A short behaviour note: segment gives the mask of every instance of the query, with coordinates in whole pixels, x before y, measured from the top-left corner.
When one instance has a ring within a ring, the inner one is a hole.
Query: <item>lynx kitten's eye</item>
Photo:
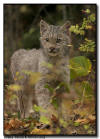
[[[49,41],[49,39],[47,38],[44,40]]]
[[[62,40],[57,38],[56,43],[62,42],[60,41]]]

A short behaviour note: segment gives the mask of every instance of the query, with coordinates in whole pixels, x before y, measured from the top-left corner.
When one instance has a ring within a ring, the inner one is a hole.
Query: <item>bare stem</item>
[[[81,108],[83,106],[85,93],[85,88],[84,86],[83,93],[81,103]]]

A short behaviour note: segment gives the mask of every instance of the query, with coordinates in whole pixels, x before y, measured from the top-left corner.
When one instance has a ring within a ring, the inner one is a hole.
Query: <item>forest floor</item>
[[[62,127],[57,126],[58,124],[59,119],[54,115],[52,115],[50,126],[44,126],[44,123],[40,122],[41,121],[37,118],[33,118],[31,115],[29,118],[22,119],[20,118],[20,114],[16,111],[17,109],[16,101],[17,99],[16,94],[12,91],[8,90],[6,86],[4,88],[4,134],[7,135],[59,135],[63,134],[68,135],[96,135],[96,127],[97,129],[96,120],[96,108],[95,95],[92,95],[91,99],[83,99],[83,97],[80,101],[78,97],[77,97],[74,99],[64,97],[65,98],[63,102],[64,107],[66,112],[68,116],[69,117],[67,121],[65,122],[61,120],[62,124]],[[76,94],[75,90],[73,95],[72,93],[72,97],[73,96]],[[4,80],[6,81],[5,84],[8,84],[8,81]],[[78,85],[78,91],[79,89],[79,83]],[[75,83],[74,86],[76,86]],[[67,96],[68,97],[68,93]]]
[[[62,123],[65,125],[64,134],[67,135],[95,135],[96,133],[96,121],[95,106],[95,102],[93,98],[91,101],[85,101],[84,104],[81,105],[80,102],[72,101],[73,100],[66,101],[64,105],[66,106],[67,113],[70,115],[70,119],[66,123]],[[30,117],[26,119],[20,119],[17,112],[7,112],[6,108],[4,111],[4,134],[7,135],[59,135],[63,134],[63,133],[59,127],[58,127],[54,125],[57,125],[58,120],[54,115],[51,120],[52,122],[52,123],[55,127],[53,129],[49,126],[43,127],[43,123],[39,122],[40,121],[34,118]],[[7,103],[9,99],[7,101],[8,95],[6,95],[6,100],[5,109],[9,104]],[[11,104],[14,105],[14,103]],[[9,97],[10,99],[10,96]],[[11,105],[10,106],[11,108]]]

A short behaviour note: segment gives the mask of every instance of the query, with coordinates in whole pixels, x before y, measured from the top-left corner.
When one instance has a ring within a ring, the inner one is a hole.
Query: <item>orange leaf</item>
[[[79,119],[74,122],[76,122],[81,124],[85,124],[89,122],[87,119]]]
[[[16,118],[17,119],[11,119],[9,122],[9,123],[13,128],[17,128],[21,126],[22,125],[23,125],[22,121],[21,121]]]
[[[52,114],[51,120],[56,123],[58,122],[58,120],[56,116]]]
[[[9,130],[13,127],[8,123],[5,123],[4,126],[4,130]]]

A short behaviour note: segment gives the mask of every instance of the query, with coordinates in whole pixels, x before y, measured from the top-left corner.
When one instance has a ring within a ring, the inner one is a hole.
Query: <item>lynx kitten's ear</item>
[[[43,35],[43,33],[47,30],[48,26],[48,24],[43,20],[41,20],[40,23],[40,34]]]
[[[66,21],[66,23],[62,26],[61,27],[61,31],[62,29],[64,33],[68,33],[66,34],[70,36],[71,34],[69,30],[69,29],[71,25],[70,21]]]

